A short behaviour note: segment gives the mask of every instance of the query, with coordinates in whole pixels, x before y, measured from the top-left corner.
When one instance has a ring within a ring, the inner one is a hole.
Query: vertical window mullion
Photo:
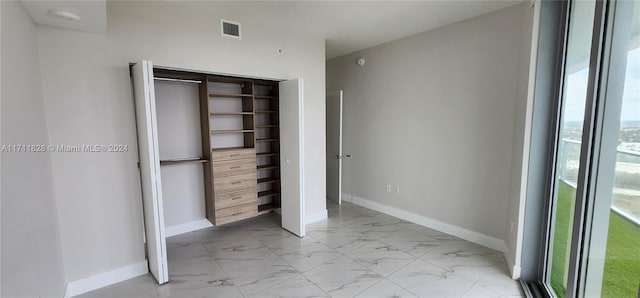
[[[598,110],[600,106],[597,100],[599,80],[601,72],[602,48],[607,4],[606,0],[597,0],[596,5],[590,52],[587,94],[583,127],[578,177],[576,189],[576,199],[572,229],[572,235],[569,262],[567,286],[567,297],[577,297],[581,294],[579,282],[584,274],[584,255],[586,248],[586,218],[587,203],[593,198],[594,182],[592,173],[596,170],[593,166],[594,146],[597,142],[595,133]]]

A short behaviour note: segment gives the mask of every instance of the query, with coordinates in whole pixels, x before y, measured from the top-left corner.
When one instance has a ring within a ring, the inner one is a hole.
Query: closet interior
[[[215,226],[221,225],[253,217],[280,208],[280,154],[278,82],[226,76],[203,74],[154,68],[155,104],[162,191],[166,227],[170,227],[207,218]]]

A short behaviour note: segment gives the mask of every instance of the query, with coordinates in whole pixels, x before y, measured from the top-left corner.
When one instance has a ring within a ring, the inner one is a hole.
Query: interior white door
[[[326,175],[327,197],[341,205],[342,183],[342,163],[343,159],[342,138],[343,116],[343,89],[336,92],[328,92],[326,102],[326,131],[327,137]]]
[[[304,213],[304,188],[303,184],[304,180],[303,129],[303,79],[302,78],[280,82],[279,86],[280,148],[281,180],[281,209],[282,227],[287,230],[300,237],[305,236]]]
[[[141,180],[147,256],[149,269],[159,284],[167,283],[168,275],[164,219],[158,145],[154,87],[153,64],[149,61],[143,61],[133,66],[133,79],[138,140],[139,164]]]

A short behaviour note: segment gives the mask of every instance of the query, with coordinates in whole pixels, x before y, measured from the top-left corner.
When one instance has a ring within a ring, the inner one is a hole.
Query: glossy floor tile
[[[345,202],[342,206],[327,201],[328,219],[308,225],[306,237],[300,238],[280,228],[279,217],[273,213],[240,222],[179,235],[167,239],[169,283],[158,286],[149,274],[85,294],[80,297],[177,297],[181,298],[202,297],[456,297],[521,297],[522,293],[518,282],[510,279],[502,253],[402,220]]]

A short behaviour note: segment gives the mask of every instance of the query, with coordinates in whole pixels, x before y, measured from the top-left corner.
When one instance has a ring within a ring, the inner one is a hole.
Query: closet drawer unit
[[[256,153],[255,148],[241,148],[239,149],[232,149],[212,150],[212,161],[216,162],[217,161],[233,160],[244,159],[256,159]]]
[[[214,178],[244,174],[257,173],[255,157],[251,159],[245,159],[225,161],[217,161],[213,163],[213,176]]]
[[[256,173],[255,173],[232,176],[225,177],[221,177],[213,179],[214,183],[214,192],[216,195],[223,193],[240,190],[252,188],[257,188],[257,182]]]
[[[257,216],[258,212],[257,204],[254,202],[233,207],[215,210],[215,217],[216,225],[224,224]]]
[[[216,209],[222,209],[236,206],[244,204],[252,203],[256,204],[257,200],[257,188],[251,188],[249,189],[229,192],[215,195],[215,205]]]

